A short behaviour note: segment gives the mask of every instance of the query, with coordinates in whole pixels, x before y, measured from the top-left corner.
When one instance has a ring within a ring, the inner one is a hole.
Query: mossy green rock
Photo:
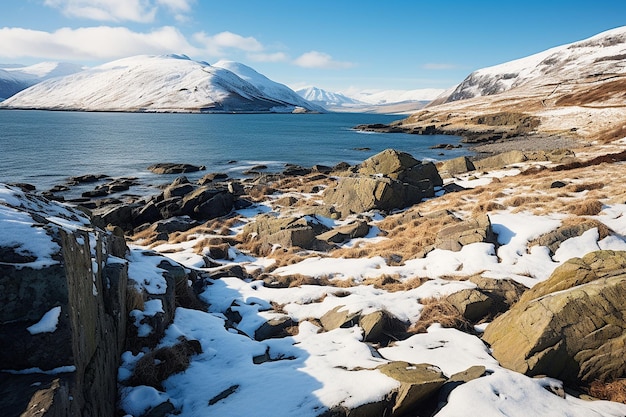
[[[485,329],[484,340],[491,345],[494,357],[505,367],[530,375],[547,375],[572,383],[586,383],[596,380],[608,380],[626,376],[626,363],[624,359],[626,338],[626,252],[597,251],[580,258],[574,258],[557,268],[549,279],[528,290],[510,310],[495,320]]]

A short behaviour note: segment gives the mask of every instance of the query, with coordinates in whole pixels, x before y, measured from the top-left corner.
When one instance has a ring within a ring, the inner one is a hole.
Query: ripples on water
[[[465,148],[443,151],[428,148],[439,143],[457,143],[459,138],[447,136],[425,136],[402,134],[363,133],[352,130],[355,125],[367,123],[389,123],[405,116],[343,113],[319,114],[170,114],[61,112],[5,110],[0,112],[0,182],[24,182],[35,184],[40,191],[64,183],[68,177],[87,174],[103,174],[113,177],[137,177],[144,183],[164,183],[172,180],[172,176],[157,176],[146,170],[149,165],[160,162],[176,162],[207,166],[206,172],[188,175],[190,179],[208,172],[225,172],[235,177],[242,176],[242,172],[258,164],[268,165],[268,171],[280,171],[287,162],[308,167],[316,164],[333,165],[343,161],[355,164],[389,147],[407,152],[419,159],[439,160],[469,154]]]

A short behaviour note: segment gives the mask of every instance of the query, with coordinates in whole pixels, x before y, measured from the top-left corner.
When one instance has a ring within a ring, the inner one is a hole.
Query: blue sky
[[[626,0],[579,1],[575,0],[512,1],[392,0],[139,0],[1,0],[0,5],[0,62],[29,64],[52,60],[78,63],[91,66],[128,56],[142,54],[185,53],[192,59],[214,62],[220,59],[234,60],[248,65],[272,79],[295,88],[312,85],[332,91],[349,91],[391,89],[450,88],[474,70],[530,55],[552,47],[577,41],[616,27],[626,25]]]

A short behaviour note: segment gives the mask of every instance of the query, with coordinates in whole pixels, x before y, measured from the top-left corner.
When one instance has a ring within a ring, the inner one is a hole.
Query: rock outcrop
[[[434,196],[434,188],[443,184],[436,167],[433,163],[423,163],[415,159],[409,154],[391,149],[388,149],[362,162],[355,176],[341,178],[336,187],[327,190],[324,194],[324,200],[325,204],[334,206],[342,217],[352,214],[375,210],[389,211],[406,207],[419,202],[424,198]]]
[[[126,314],[127,265],[124,260],[126,247],[122,237],[91,227],[89,220],[82,212],[1,185],[0,212],[3,218],[10,217],[16,222],[4,224],[0,269],[0,344],[4,353],[0,356],[0,369],[10,371],[1,373],[0,386],[2,409],[6,415],[95,416],[113,416],[116,408],[117,385],[116,380],[120,357],[125,342]]]
[[[626,364],[623,357],[626,338],[626,308],[623,301],[626,296],[626,252],[599,251],[590,253],[581,258],[571,259],[555,270],[550,278],[527,291],[516,305],[489,325],[484,334],[484,340],[491,344],[494,356],[503,366],[528,375],[547,375],[574,384],[589,383],[595,380],[610,380],[626,376]]]

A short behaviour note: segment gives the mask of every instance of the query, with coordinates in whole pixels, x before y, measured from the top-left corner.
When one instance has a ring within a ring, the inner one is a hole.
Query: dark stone
[[[204,166],[198,166],[189,164],[181,163],[158,163],[150,166],[146,168],[156,174],[173,174],[193,172],[201,171],[207,168]]]
[[[136,227],[143,224],[147,223],[151,224],[163,218],[161,213],[154,202],[150,200],[145,206],[135,209],[132,214],[133,218],[133,223]]]

